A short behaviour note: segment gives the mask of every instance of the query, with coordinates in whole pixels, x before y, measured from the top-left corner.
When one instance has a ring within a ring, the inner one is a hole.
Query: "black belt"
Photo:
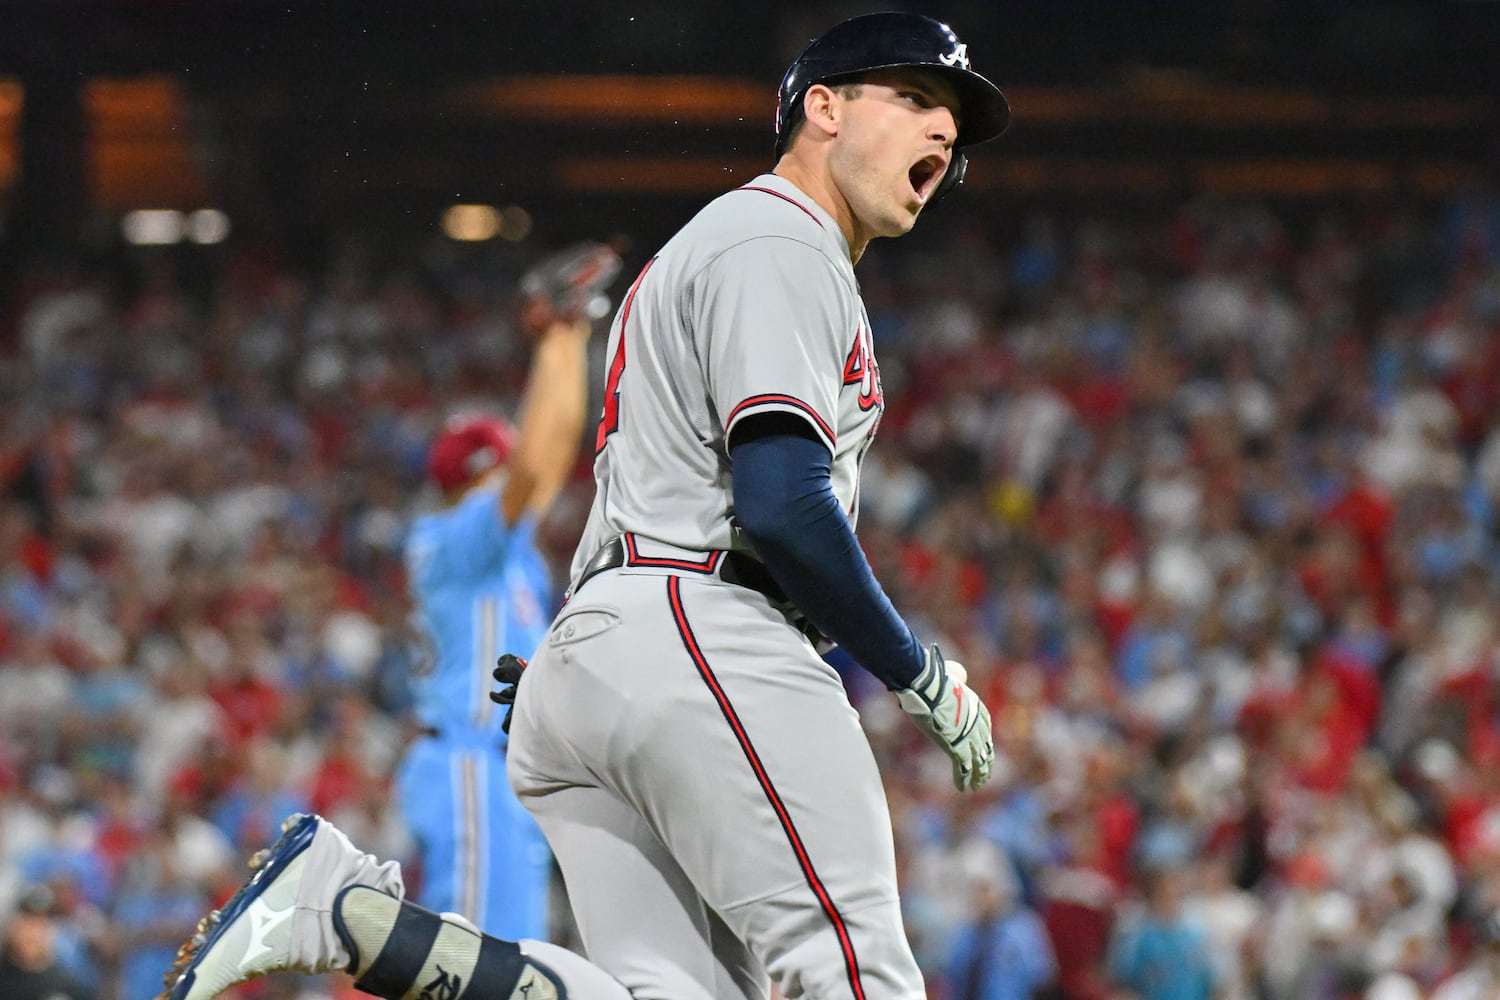
[[[740,552],[726,551],[720,561],[716,571],[705,568],[702,572],[706,575],[716,575],[723,581],[759,592],[774,603],[781,604],[790,603],[782,588],[777,584],[763,564],[750,555]],[[623,537],[617,536],[604,544],[586,563],[571,593],[575,593],[594,577],[603,572],[625,566],[629,561],[626,544]]]
[[[726,550],[716,569],[709,569],[707,563],[702,570],[692,570],[705,575],[715,575],[725,582],[759,592],[774,604],[783,606],[793,625],[817,647],[829,642],[825,636],[796,608],[762,563],[749,554]],[[601,573],[626,566],[631,562],[624,536],[617,536],[604,544],[586,563],[576,583],[568,593],[568,600],[590,580]]]

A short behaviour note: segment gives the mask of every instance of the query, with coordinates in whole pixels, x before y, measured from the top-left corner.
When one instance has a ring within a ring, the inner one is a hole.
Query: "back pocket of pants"
[[[554,624],[546,640],[548,647],[559,648],[574,645],[603,634],[621,624],[622,616],[617,609],[593,605],[566,612]]]

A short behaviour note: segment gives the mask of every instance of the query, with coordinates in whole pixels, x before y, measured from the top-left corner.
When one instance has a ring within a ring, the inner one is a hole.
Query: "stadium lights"
[[[532,218],[526,210],[518,206],[509,206],[502,210],[501,214],[502,224],[500,234],[503,238],[512,242],[518,242],[524,240],[530,233],[532,229]]]
[[[467,242],[478,242],[492,239],[502,231],[502,215],[494,206],[482,204],[455,204],[444,211],[441,222],[443,231],[451,240]]]
[[[441,218],[441,227],[446,236],[452,240],[466,242],[483,242],[497,237],[512,242],[521,242],[532,232],[532,217],[525,209],[513,205],[498,209],[489,204],[453,204],[444,211]]]
[[[129,212],[122,218],[121,225],[122,234],[127,242],[136,245],[168,245],[180,242],[185,232],[185,219],[182,212],[172,209],[142,209]]]
[[[221,243],[229,236],[230,220],[223,211],[216,209],[200,209],[187,214],[174,209],[141,209],[126,213],[121,219],[121,232],[127,242],[140,246],[157,246],[177,244],[185,240],[202,245]]]
[[[230,233],[230,220],[224,212],[217,209],[199,209],[186,217],[186,231],[188,239],[199,244],[215,244],[224,241]]]

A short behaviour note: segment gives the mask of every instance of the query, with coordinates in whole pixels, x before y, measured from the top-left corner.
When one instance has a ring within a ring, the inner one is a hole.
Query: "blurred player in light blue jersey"
[[[468,412],[451,418],[431,444],[427,470],[444,497],[444,508],[415,518],[405,547],[409,585],[432,649],[431,661],[412,682],[420,735],[411,746],[397,774],[399,806],[422,851],[421,903],[432,910],[457,912],[487,932],[512,939],[546,937],[550,855],[541,832],[511,791],[506,777],[504,711],[487,697],[497,658],[506,651],[533,651],[544,635],[556,607],[549,572],[534,540],[539,521],[568,478],[581,438],[587,394],[586,355],[589,316],[599,304],[557,302],[555,296],[542,296],[541,302],[528,301],[523,320],[536,338],[518,429],[498,417]],[[557,277],[557,261],[570,262],[576,280],[580,250],[542,265]],[[603,248],[587,249],[607,265],[612,261]]]

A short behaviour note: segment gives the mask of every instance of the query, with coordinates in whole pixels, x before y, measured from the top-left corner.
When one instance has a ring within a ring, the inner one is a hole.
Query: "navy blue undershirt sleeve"
[[[775,422],[768,418],[748,418],[745,425],[758,420],[758,429],[736,432],[731,442],[732,484],[736,519],[768,570],[796,606],[815,625],[890,689],[908,687],[924,666],[925,651],[879,585],[830,484],[831,456],[826,446],[798,418],[784,417]]]

